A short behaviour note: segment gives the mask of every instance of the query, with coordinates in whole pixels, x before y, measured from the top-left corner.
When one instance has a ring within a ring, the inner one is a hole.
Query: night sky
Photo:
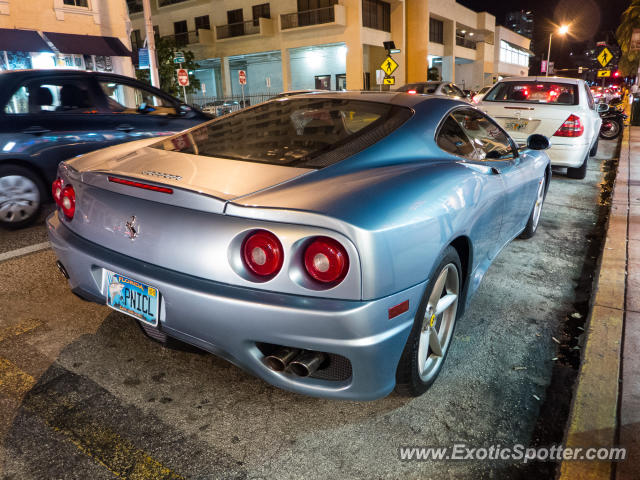
[[[630,0],[482,0],[456,0],[460,3],[476,11],[487,11],[496,16],[496,24],[504,24],[506,12],[520,10],[531,10],[534,14],[534,34],[533,45],[536,53],[546,55],[549,36],[552,26],[552,21],[557,24],[570,23],[572,35],[566,39],[554,36],[551,56],[551,60],[556,62],[556,68],[567,66],[569,53],[572,49],[577,53],[587,40],[604,41],[606,31],[615,31],[620,20],[620,16],[629,4]]]

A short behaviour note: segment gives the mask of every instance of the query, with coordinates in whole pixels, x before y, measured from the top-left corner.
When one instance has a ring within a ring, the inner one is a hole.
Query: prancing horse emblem
[[[139,232],[139,228],[136,223],[136,218],[135,216],[131,216],[131,217],[126,223],[126,227],[128,236],[133,240],[137,237]]]

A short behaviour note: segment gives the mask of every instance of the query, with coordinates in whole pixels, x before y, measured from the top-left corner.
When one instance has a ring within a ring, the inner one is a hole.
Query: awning
[[[5,51],[38,52],[52,52],[51,49],[39,34],[33,30],[8,29],[0,28],[0,50]]]
[[[48,32],[44,32],[44,34],[60,53],[69,54],[79,54],[109,56],[131,56],[131,53],[118,38],[114,37],[82,35]]]

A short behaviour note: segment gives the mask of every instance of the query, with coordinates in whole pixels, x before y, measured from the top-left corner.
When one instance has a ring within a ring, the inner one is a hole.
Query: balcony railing
[[[307,26],[331,23],[335,22],[335,10],[333,5],[332,7],[328,7],[285,14],[281,14],[281,28],[282,30]]]
[[[476,42],[462,37],[456,36],[456,45],[471,49],[476,49]]]
[[[199,29],[193,31],[177,33],[172,35],[163,36],[162,38],[165,39],[170,40],[174,43],[175,47],[184,47],[191,44],[206,43],[211,43],[210,36],[211,34],[210,30],[204,29]]]
[[[260,34],[260,27],[259,23],[256,25],[253,20],[249,20],[238,23],[216,26],[216,37],[218,40],[247,35]]]

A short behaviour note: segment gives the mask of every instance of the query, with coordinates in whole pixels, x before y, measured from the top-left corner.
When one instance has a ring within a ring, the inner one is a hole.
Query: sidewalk
[[[640,127],[630,127],[625,129],[621,147],[619,164],[613,192],[611,209],[591,313],[586,325],[586,336],[581,367],[577,381],[566,433],[565,446],[592,447],[622,446],[627,448],[627,458],[624,462],[594,461],[563,461],[560,474],[560,480],[603,479],[627,480],[639,478],[640,462]]]

